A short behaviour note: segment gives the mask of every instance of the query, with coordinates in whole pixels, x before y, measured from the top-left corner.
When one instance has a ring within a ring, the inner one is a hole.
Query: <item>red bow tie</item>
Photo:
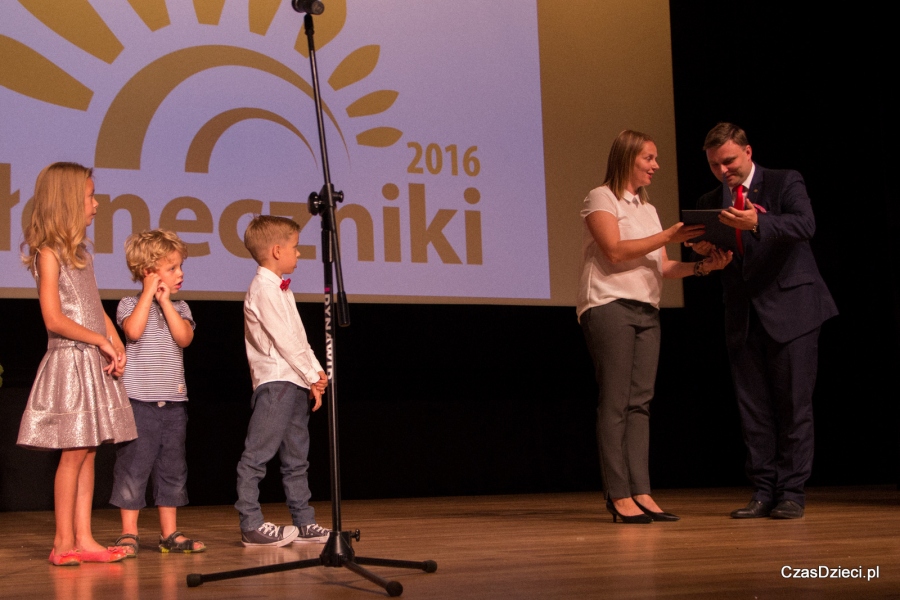
[[[287,291],[289,288],[291,281],[290,277],[289,279],[284,279],[281,281],[280,288],[283,291]]]

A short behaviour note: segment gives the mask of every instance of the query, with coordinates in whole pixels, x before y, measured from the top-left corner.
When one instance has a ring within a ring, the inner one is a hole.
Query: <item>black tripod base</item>
[[[319,558],[209,574],[199,574],[195,573],[187,575],[187,587],[196,587],[206,582],[237,578],[320,566],[329,567],[344,567],[383,588],[391,598],[402,595],[403,587],[399,582],[386,580],[360,565],[418,569],[428,573],[437,571],[437,563],[431,560],[421,561],[413,561],[355,556],[352,546],[350,533],[332,531]],[[354,536],[359,540],[359,531]]]

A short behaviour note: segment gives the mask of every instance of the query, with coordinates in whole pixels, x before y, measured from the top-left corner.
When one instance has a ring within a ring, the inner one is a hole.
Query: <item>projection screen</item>
[[[650,191],[665,227],[678,219],[668,5],[665,0],[611,1],[457,0],[450,2],[325,0],[326,13],[316,19],[316,41],[332,179],[345,198],[337,211],[346,288],[351,301],[573,305],[582,233],[578,210],[585,193],[602,182],[607,150],[618,130],[633,127],[656,138],[663,166]],[[75,161],[94,168],[99,213],[89,229],[102,296],[115,299],[137,290],[125,265],[123,243],[129,233],[158,227],[174,230],[189,244],[184,299],[241,299],[256,267],[242,243],[243,230],[254,214],[280,214],[301,224],[301,260],[292,285],[298,300],[319,300],[323,286],[319,218],[309,216],[305,199],[323,184],[304,23],[287,0],[74,0],[61,3],[21,0],[0,8],[0,297],[36,297],[34,282],[19,260],[19,247],[37,172],[53,161]],[[680,305],[681,287],[667,284],[663,305]]]

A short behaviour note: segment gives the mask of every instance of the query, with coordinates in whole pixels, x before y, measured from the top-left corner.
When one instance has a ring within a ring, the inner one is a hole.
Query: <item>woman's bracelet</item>
[[[705,276],[709,274],[709,272],[703,270],[702,266],[705,262],[705,259],[694,263],[693,271],[694,275],[700,277]]]

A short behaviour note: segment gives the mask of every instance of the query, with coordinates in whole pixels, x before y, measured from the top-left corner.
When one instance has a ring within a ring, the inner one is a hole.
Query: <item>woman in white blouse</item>
[[[677,516],[663,511],[651,497],[648,464],[649,436],[649,403],[653,396],[660,344],[659,307],[662,279],[706,275],[712,270],[724,268],[731,260],[731,254],[716,250],[700,262],[680,262],[667,258],[665,244],[685,242],[702,234],[703,225],[685,226],[680,222],[663,231],[655,208],[649,203],[646,189],[658,169],[656,144],[645,134],[628,130],[619,133],[610,150],[604,185],[589,192],[581,212],[585,224],[583,238],[583,264],[577,306],[578,316],[594,363],[599,392],[597,431],[599,452],[608,510],[616,522],[617,516],[625,523],[644,523],[679,520]]]

